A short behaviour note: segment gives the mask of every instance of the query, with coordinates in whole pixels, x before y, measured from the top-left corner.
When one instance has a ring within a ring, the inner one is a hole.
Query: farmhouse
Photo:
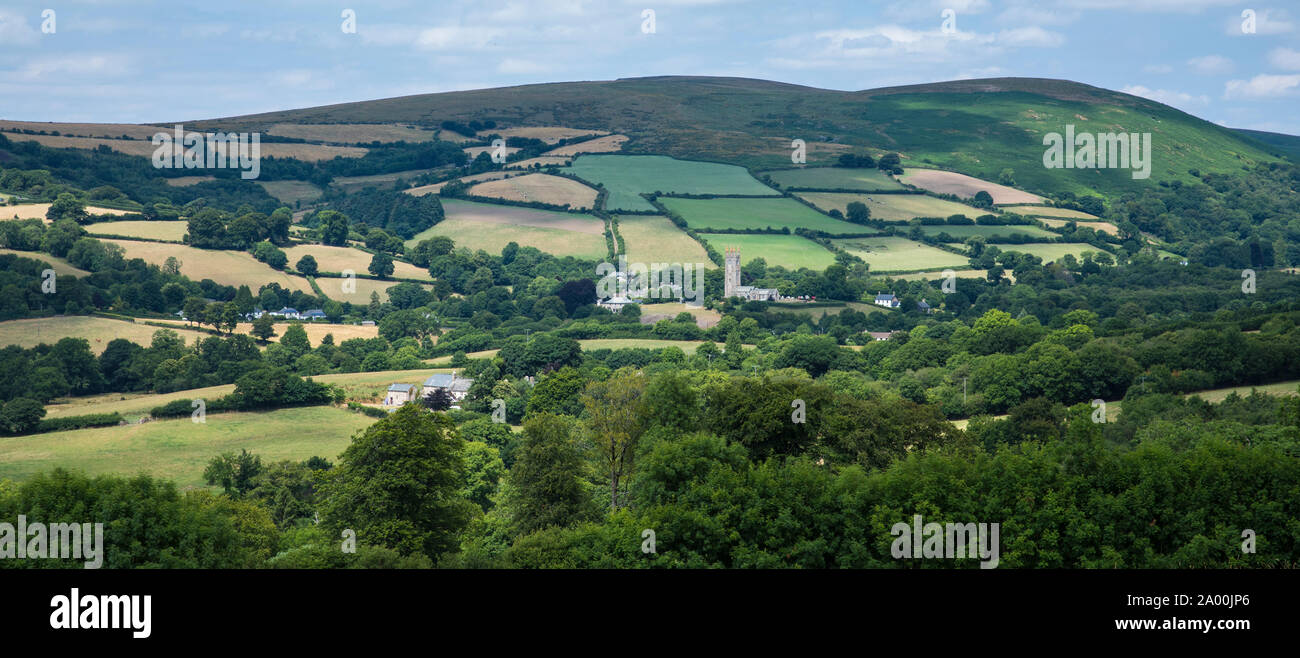
[[[298,310],[290,307],[282,307],[281,310],[268,312],[271,316],[282,317],[289,319],[302,319],[302,317]]]
[[[317,319],[325,319],[327,314],[321,309],[311,309],[301,313],[302,319],[314,320]]]
[[[397,406],[419,400],[419,395],[420,387],[414,384],[402,384],[393,384],[388,387],[384,402],[385,406]]]
[[[917,306],[918,310],[926,314],[929,314],[933,312],[933,308],[929,305],[925,299],[923,299],[918,302]]]
[[[423,383],[422,396],[426,396],[438,389],[446,390],[450,395],[453,402],[458,402],[465,398],[475,380],[467,378],[458,378],[455,372],[449,374],[434,374]]]
[[[891,332],[864,332],[871,336],[872,339],[876,341],[885,341],[890,339]]]
[[[874,302],[876,305],[888,308],[900,308],[901,303],[895,295],[891,293],[881,293],[876,295]]]
[[[597,306],[607,309],[614,313],[619,313],[626,305],[633,303],[633,301],[623,296],[617,296],[598,302]]]

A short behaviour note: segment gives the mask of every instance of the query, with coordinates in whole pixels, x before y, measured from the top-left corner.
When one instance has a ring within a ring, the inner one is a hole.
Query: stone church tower
[[[737,291],[741,284],[740,271],[740,252],[738,248],[732,247],[728,247],[725,251],[724,297],[728,299],[738,294]]]

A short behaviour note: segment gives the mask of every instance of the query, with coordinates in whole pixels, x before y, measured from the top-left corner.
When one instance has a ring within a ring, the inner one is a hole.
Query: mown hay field
[[[41,343],[52,344],[65,337],[86,339],[92,352],[100,354],[114,338],[123,338],[144,346],[150,345],[154,334],[163,328],[122,320],[90,316],[55,316],[51,317],[13,320],[0,322],[0,346],[14,345],[29,348]],[[173,329],[191,344],[196,338],[206,338],[209,334],[177,326]]]
[[[309,255],[316,259],[319,272],[329,272],[340,273],[350,269],[355,273],[366,274],[374,255],[356,248],[315,244],[300,244],[282,249],[288,258],[289,267],[294,267],[302,257]],[[410,263],[394,260],[394,277],[431,280],[427,269],[418,267]]]
[[[702,264],[705,269],[712,269],[716,267],[701,244],[682,231],[664,216],[623,215],[617,218],[619,234],[624,238],[627,262],[632,263],[651,263],[668,262]]]
[[[922,169],[908,168],[898,179],[902,182],[929,191],[941,194],[951,194],[964,198],[973,198],[978,191],[986,191],[991,195],[995,204],[1040,204],[1044,200],[1039,196],[1010,187],[958,173],[933,169]]]
[[[181,261],[181,273],[196,281],[207,278],[224,285],[234,286],[247,285],[255,291],[264,284],[275,282],[288,289],[310,291],[310,286],[303,277],[286,274],[256,260],[248,252],[202,249],[180,244],[160,243],[113,239],[103,241],[123,246],[126,258],[140,258],[150,263],[162,265],[168,257],[174,256]]]
[[[825,211],[836,210],[846,215],[848,204],[855,201],[861,202],[869,208],[871,218],[889,221],[905,221],[918,217],[935,217],[946,218],[953,215],[962,215],[972,219],[990,213],[989,211],[954,202],[918,194],[867,194],[812,192],[801,192],[796,195]]]
[[[860,257],[869,264],[872,272],[908,271],[912,270],[969,267],[969,261],[967,257],[904,238],[893,236],[874,237],[833,240],[834,245]]]
[[[188,231],[188,222],[176,220],[166,221],[130,220],[126,221],[102,222],[86,225],[85,227],[89,235],[112,235],[145,238],[181,242]]]
[[[495,198],[511,201],[537,202],[590,210],[597,196],[597,190],[569,178],[537,173],[520,176],[482,182],[475,185],[468,190],[470,195]]]

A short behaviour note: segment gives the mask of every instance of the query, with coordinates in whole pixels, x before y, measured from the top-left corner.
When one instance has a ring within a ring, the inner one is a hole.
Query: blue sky
[[[676,74],[745,76],[844,90],[965,78],[1016,76],[1063,78],[1149,97],[1227,126],[1300,133],[1300,6],[1293,0],[1264,3],[1215,0],[884,0],[769,2],[734,0],[477,0],[403,1],[393,0],[173,2],[43,0],[0,4],[0,118],[45,121],[152,122],[190,120],[422,93],[545,82]],[[343,31],[345,8],[356,12],[356,33]],[[643,33],[644,9],[654,10],[654,33]],[[1254,11],[1255,32],[1243,33],[1244,10]],[[53,10],[53,34],[42,31],[45,9]],[[955,15],[955,32],[944,29],[944,9]]]

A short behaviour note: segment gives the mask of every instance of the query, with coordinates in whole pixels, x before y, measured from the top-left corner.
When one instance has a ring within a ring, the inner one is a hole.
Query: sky
[[[777,2],[754,0],[468,0],[204,1],[0,0],[0,118],[37,121],[154,123],[203,119],[415,94],[535,83],[664,75],[710,75],[761,78],[830,89],[851,90],[958,79],[1017,76],[1067,79],[1151,98],[1225,126],[1300,134],[1300,2],[1205,0],[877,0]]]

